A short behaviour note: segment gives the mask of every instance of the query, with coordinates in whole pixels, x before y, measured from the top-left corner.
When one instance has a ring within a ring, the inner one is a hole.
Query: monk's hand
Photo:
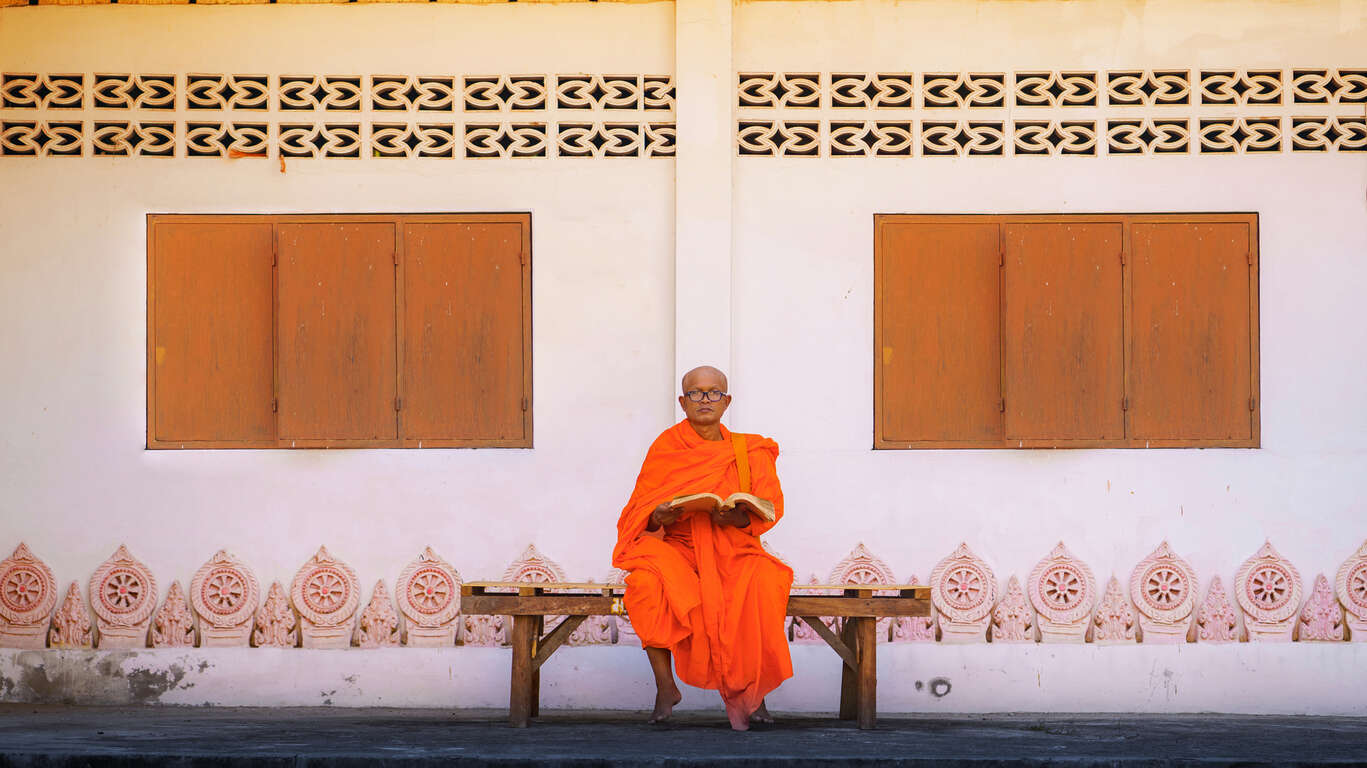
[[[743,528],[750,524],[750,517],[746,510],[741,506],[745,502],[738,502],[735,506],[720,508],[713,511],[712,516],[715,525]]]
[[[654,509],[651,514],[646,529],[652,531],[671,524],[678,520],[682,513],[681,509],[672,507],[669,502],[663,502]]]

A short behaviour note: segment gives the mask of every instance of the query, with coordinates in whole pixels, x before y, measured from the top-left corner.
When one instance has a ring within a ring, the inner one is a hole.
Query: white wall
[[[1228,586],[1236,569],[1267,538],[1299,568],[1308,588],[1317,572],[1333,573],[1367,536],[1367,517],[1361,499],[1367,467],[1361,436],[1367,429],[1366,325],[1355,319],[1367,281],[1367,155],[1279,153],[1267,156],[1090,157],[738,158],[735,163],[735,375],[744,405],[738,428],[770,431],[780,441],[789,517],[768,538],[804,575],[844,556],[853,540],[863,540],[903,577],[927,577],[936,562],[966,540],[1001,576],[1026,575],[1060,538],[1093,567],[1101,587],[1112,572],[1126,582],[1131,569],[1164,538],[1194,565],[1203,583],[1218,572]],[[872,451],[873,215],[882,213],[1168,212],[1249,210],[1260,215],[1262,449]],[[1367,57],[1367,3],[865,3],[748,3],[737,6],[735,67],[742,72],[988,72],[1146,69],[1363,67]],[[974,114],[981,119],[1058,119],[1059,110],[1005,109]],[[1143,116],[1211,116],[1208,106],[1132,111]],[[782,110],[787,119],[841,118],[840,110]],[[1307,108],[1290,106],[1259,108],[1271,115],[1299,114]],[[1333,114],[1363,115],[1362,104],[1329,109]],[[913,119],[943,117],[920,109]],[[1092,119],[1105,110],[1078,109]]]
[[[664,159],[289,159],[283,176],[273,160],[4,157],[0,167],[3,250],[0,265],[0,346],[6,355],[0,459],[0,548],[25,540],[63,581],[85,581],[122,541],[166,584],[188,578],[218,548],[228,548],[254,568],[265,589],[274,578],[285,584],[321,543],[356,568],[367,591],[380,576],[389,581],[429,543],[469,578],[497,578],[531,540],[578,580],[607,574],[615,523],[650,439],[673,418],[672,160]],[[532,212],[535,450],[145,451],[145,214],[152,212]],[[546,6],[186,7],[17,8],[0,12],[0,68],[7,72],[207,72],[340,75],[405,74],[671,73],[673,64],[671,5]]]
[[[321,543],[357,569],[367,594],[430,543],[469,579],[494,578],[532,541],[576,580],[606,575],[615,522],[650,438],[675,420],[674,161],[653,159],[423,160],[291,160],[282,176],[272,160],[0,158],[0,169],[0,511],[0,556],[23,539],[66,582],[81,582],[122,542],[166,584],[188,578],[219,547],[246,559],[263,583],[288,580]],[[1301,570],[1307,592],[1316,572],[1332,573],[1367,534],[1363,495],[1367,328],[1357,310],[1367,286],[1367,156],[1283,154],[1262,157],[1088,158],[735,158],[732,190],[734,426],[778,439],[789,516],[767,539],[802,576],[825,573],[861,539],[903,578],[920,577],[964,539],[1005,578],[1025,574],[1061,538],[1104,579],[1122,577],[1164,537],[1207,579],[1225,578],[1268,537]],[[875,212],[1257,211],[1261,218],[1262,444],[1258,450],[872,451],[872,223]],[[515,450],[145,451],[145,214],[152,212],[357,212],[532,211],[533,223],[535,449]],[[673,73],[673,4],[469,5],[21,8],[0,10],[0,72],[213,72],[335,74]],[[742,3],[734,8],[736,71],[1002,71],[1176,67],[1367,67],[1367,1],[1335,2]],[[1367,680],[1360,647],[1038,648],[903,646],[884,655],[885,708],[1364,712],[1351,694]],[[322,686],[348,668],[377,682],[336,704],[432,704],[448,691],[387,678],[408,652],[243,652],[218,656],[181,703],[317,703],[275,693],[264,672],[288,663],[301,690]],[[632,706],[649,682],[637,649],[569,649],[546,669],[597,670],[580,683],[610,691],[547,699],[548,706]],[[777,708],[828,710],[834,656],[822,648],[796,647],[799,676],[776,695]],[[506,650],[411,651],[414,669],[481,669],[506,663]],[[450,673],[458,702],[504,702],[503,676]],[[936,700],[904,693],[929,668],[974,695]],[[1192,699],[1154,701],[1163,664],[1195,681]],[[9,650],[0,655],[0,677],[36,662]],[[1278,691],[1275,705],[1228,693],[1259,685]],[[1098,694],[1098,675],[1121,681]],[[164,670],[169,656],[142,651]]]

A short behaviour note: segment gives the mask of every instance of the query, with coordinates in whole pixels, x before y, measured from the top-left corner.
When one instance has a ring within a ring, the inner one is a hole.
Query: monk
[[[619,519],[613,565],[628,571],[624,601],[631,624],[643,643],[658,689],[651,723],[665,721],[682,697],[671,670],[671,658],[680,678],[691,686],[719,690],[732,728],[747,731],[751,721],[772,722],[764,702],[765,695],[793,674],[785,630],[786,605],[793,578],[792,570],[762,548],[759,537],[783,517],[783,498],[775,466],[777,443],[757,435],[732,434],[720,422],[731,401],[725,375],[714,367],[699,367],[684,375],[678,401],[687,417],[661,434],[650,446],[632,494]],[[724,498],[741,490],[773,503],[775,521],[767,523],[756,508],[744,503],[724,510],[714,502],[710,514],[695,511],[683,516],[668,503],[679,496],[710,492]]]

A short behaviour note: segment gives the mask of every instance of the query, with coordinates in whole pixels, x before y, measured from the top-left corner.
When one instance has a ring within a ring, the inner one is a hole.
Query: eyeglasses
[[[696,389],[685,392],[684,394],[691,402],[700,403],[705,401],[712,402],[717,402],[728,395],[724,392],[714,390],[705,392]]]

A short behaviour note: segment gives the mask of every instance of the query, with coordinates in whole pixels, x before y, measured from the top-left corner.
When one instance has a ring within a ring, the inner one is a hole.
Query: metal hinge
[[[1249,410],[1252,411],[1256,410],[1256,401],[1254,397],[1250,397],[1248,403]]]
[[[272,402],[272,413],[278,413],[278,399],[273,397]]]
[[[528,398],[524,397],[521,400],[521,411],[527,411],[529,405]]]
[[[1000,398],[999,401],[999,412],[1004,413],[1005,411],[1005,398]]]
[[[1246,253],[1246,261],[1249,266],[1253,265],[1252,259],[1251,250]]]
[[[395,398],[394,403],[394,408],[396,412],[400,411],[401,409],[402,402],[401,398]]]
[[[1121,406],[1122,404],[1122,411],[1128,411],[1128,398],[1123,396]]]
[[[272,266],[274,267],[278,266],[278,236],[273,230],[272,235]]]
[[[399,264],[399,259],[398,254],[396,249],[393,253],[393,263],[396,268]]]
[[[1126,262],[1125,259],[1125,255],[1123,251],[1121,251],[1119,255],[1119,260],[1121,265],[1124,266]]]
[[[520,248],[519,251],[519,264],[525,267],[526,263],[526,255],[525,250]]]

